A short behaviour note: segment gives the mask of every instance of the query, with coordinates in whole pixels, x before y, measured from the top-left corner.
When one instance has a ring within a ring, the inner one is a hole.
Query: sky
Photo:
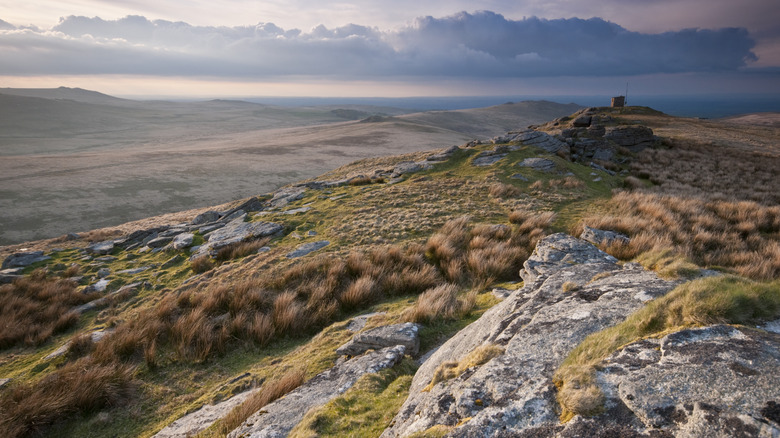
[[[239,0],[71,0],[0,0],[0,87],[43,88],[63,86],[87,88],[121,96],[229,97],[234,96],[313,96],[374,97],[500,95],[574,95],[619,94],[629,82],[635,94],[780,93],[780,11],[775,0],[468,0],[365,0],[361,1],[285,0],[261,1]]]

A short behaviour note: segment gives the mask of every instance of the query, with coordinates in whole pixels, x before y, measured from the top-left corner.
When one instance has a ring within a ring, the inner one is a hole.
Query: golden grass
[[[295,389],[305,382],[305,371],[302,369],[296,369],[288,372],[278,379],[270,382],[266,382],[258,391],[253,394],[243,403],[235,408],[218,422],[218,431],[223,434],[227,434],[239,426],[252,415],[266,405],[283,396]]]
[[[409,322],[428,323],[438,320],[453,320],[462,318],[472,310],[475,304],[476,296],[476,290],[472,290],[462,299],[458,299],[458,287],[453,284],[441,284],[422,293],[412,308],[406,310],[402,315],[402,319]]]
[[[719,323],[751,324],[780,317],[780,280],[769,282],[758,282],[734,276],[725,275],[695,280],[682,284],[666,295],[650,302],[646,306],[630,315],[621,323],[589,336],[568,355],[553,377],[554,382],[559,389],[558,398],[562,408],[561,419],[566,420],[575,415],[593,415],[599,413],[603,407],[603,396],[595,383],[595,369],[605,358],[622,346],[642,338],[686,327],[707,325]]]
[[[240,258],[255,253],[262,247],[267,245],[271,238],[264,238],[262,239],[233,243],[219,249],[214,258],[218,262],[226,262],[224,261]]]
[[[17,279],[13,283],[0,286],[0,350],[19,345],[34,346],[40,345],[57,333],[61,333],[73,327],[78,322],[78,314],[72,312],[73,307],[93,300],[101,296],[96,293],[85,294],[77,290],[74,281],[49,276],[47,272],[39,269],[30,275]]]
[[[780,276],[780,206],[766,206],[750,201],[706,201],[701,199],[636,192],[621,192],[612,197],[609,214],[584,218],[583,223],[594,228],[614,230],[629,235],[632,241],[627,245],[618,242],[611,247],[601,247],[619,258],[627,260],[649,251],[661,252],[670,250],[675,254],[683,257],[700,266],[728,268],[741,275],[756,279],[772,279]]]
[[[192,260],[191,263],[191,268],[194,273],[198,274],[209,271],[215,267],[213,260],[207,255],[203,255]]]

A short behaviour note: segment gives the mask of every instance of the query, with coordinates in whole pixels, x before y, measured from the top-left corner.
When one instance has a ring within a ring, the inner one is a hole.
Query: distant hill
[[[78,88],[60,87],[51,89],[17,88],[0,88],[0,94],[48,99],[69,100],[85,103],[92,103],[103,104],[108,103],[113,104],[132,103],[132,101],[118,98],[95,91]]]

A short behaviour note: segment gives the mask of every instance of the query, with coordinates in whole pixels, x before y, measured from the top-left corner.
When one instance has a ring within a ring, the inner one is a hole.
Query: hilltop
[[[318,175],[358,159],[422,151],[500,134],[513,129],[519,129],[576,111],[580,107],[546,102],[526,102],[483,109],[412,114],[399,108],[364,106],[283,107],[238,101],[218,100],[193,102],[139,101],[113,98],[93,91],[60,88],[50,90],[0,89],[0,224],[0,245],[54,237],[69,231],[80,232],[159,215],[210,206],[277,189],[281,186]]]
[[[780,130],[774,127],[670,117],[646,107],[588,108],[498,135],[436,149],[362,159],[266,193],[219,205],[0,249],[3,258],[0,354],[0,422],[12,437],[56,432],[58,436],[384,436],[718,436],[771,436],[780,432],[779,393],[774,381],[780,358],[780,179]],[[437,123],[438,114],[378,116],[353,125],[367,134],[375,124]]]

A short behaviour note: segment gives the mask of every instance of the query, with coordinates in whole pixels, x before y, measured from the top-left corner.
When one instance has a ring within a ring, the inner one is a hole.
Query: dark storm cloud
[[[403,28],[389,31],[354,24],[331,29],[320,25],[308,32],[283,29],[270,23],[236,27],[202,27],[162,20],[151,21],[139,16],[129,16],[115,21],[73,16],[64,19],[53,29],[16,29],[0,25],[0,75],[89,74],[130,74],[264,78],[287,76],[325,76],[345,79],[424,76],[451,77],[519,77],[624,75],[713,71],[733,71],[756,59],[752,52],[755,42],[744,28],[690,29],[659,34],[645,34],[629,31],[616,24],[599,19],[538,19],[508,20],[498,14],[485,11],[472,14],[462,13],[443,18],[424,17]]]

